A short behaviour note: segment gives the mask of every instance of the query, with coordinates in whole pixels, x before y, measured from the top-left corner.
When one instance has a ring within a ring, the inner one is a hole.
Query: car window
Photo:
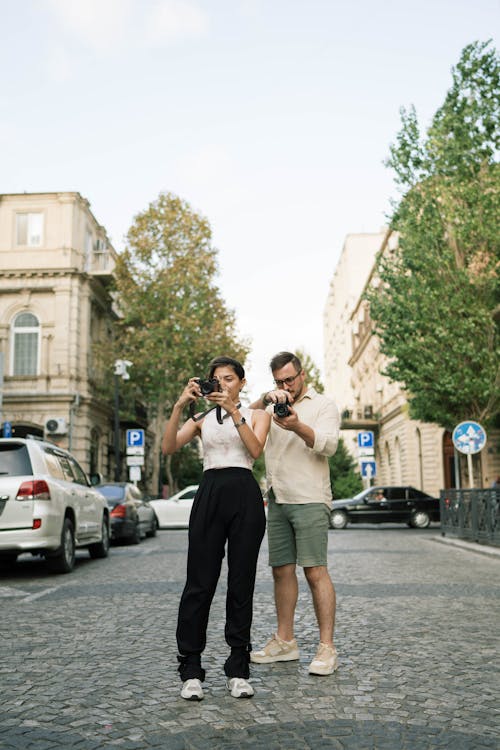
[[[181,500],[185,500],[194,498],[195,495],[197,490],[195,489],[190,489],[180,495],[179,498]]]
[[[57,456],[53,452],[49,450],[45,450],[45,458],[47,467],[49,472],[52,477],[63,480],[66,478],[62,467]]]
[[[411,487],[409,489],[409,497],[412,499],[428,499],[429,496],[425,493],[415,488]]]
[[[83,485],[88,486],[88,482],[85,473],[77,462],[73,457],[68,457],[73,473],[75,477],[75,482]]]
[[[113,500],[121,500],[124,498],[125,490],[124,486],[116,485],[99,485],[95,488],[108,499]]]
[[[21,443],[0,443],[0,475],[15,476],[32,475],[32,468],[28,450],[26,445]]]
[[[75,482],[75,477],[73,473],[72,468],[67,456],[63,455],[58,455],[57,457],[59,461],[63,471],[64,475],[64,479],[69,482]]]

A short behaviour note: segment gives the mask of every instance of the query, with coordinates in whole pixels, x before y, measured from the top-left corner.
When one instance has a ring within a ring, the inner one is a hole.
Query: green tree
[[[357,464],[355,460],[348,450],[342,438],[340,437],[336,453],[329,458],[330,478],[332,489],[334,499],[350,498],[362,490],[363,486],[361,477],[357,468]]]
[[[147,407],[148,419],[155,435],[153,483],[158,481],[160,450],[164,419],[190,376],[206,375],[208,362],[215,356],[225,354],[244,362],[248,351],[248,344],[237,337],[234,312],[227,309],[215,281],[217,273],[217,252],[212,245],[211,229],[207,220],[193,210],[189,204],[171,193],[162,193],[145,210],[137,215],[127,235],[125,249],[119,256],[116,268],[116,291],[122,316],[118,322],[118,331],[115,345],[121,356],[132,361],[131,377],[140,397]],[[164,464],[168,483],[173,490],[187,478],[179,473],[183,465],[183,457],[178,458],[174,465],[169,456]],[[191,475],[192,453],[186,450],[186,460]],[[172,465],[177,467],[177,477],[172,474]]]
[[[423,138],[413,108],[402,112],[402,128],[391,148],[388,163],[395,171],[397,184],[404,195],[392,214],[391,227],[399,236],[398,248],[381,254],[376,265],[381,285],[367,292],[376,332],[380,338],[382,352],[388,356],[387,375],[407,389],[412,417],[450,428],[463,419],[472,418],[487,423],[498,415],[500,397],[498,336],[500,319],[500,294],[498,271],[500,260],[499,217],[500,169],[495,159],[500,141],[498,95],[500,80],[500,63],[498,54],[491,44],[476,42],[466,47],[452,73],[452,85]]]
[[[321,374],[319,368],[313,360],[311,356],[302,349],[298,349],[295,353],[300,360],[307,377],[306,384],[313,386],[318,393],[324,393],[324,386],[321,379]]]

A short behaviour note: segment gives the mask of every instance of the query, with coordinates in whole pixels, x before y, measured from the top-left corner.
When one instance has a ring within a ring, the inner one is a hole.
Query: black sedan
[[[107,500],[110,509],[111,531],[111,537],[113,541],[123,540],[133,544],[138,544],[143,536],[156,536],[157,522],[156,515],[148,502],[144,501],[142,493],[134,484],[125,482],[109,482],[96,485],[95,487]]]
[[[339,499],[333,501],[330,522],[331,529],[343,529],[350,523],[406,523],[413,528],[427,528],[431,522],[440,520],[439,500],[411,486],[379,486],[366,489],[350,499]]]

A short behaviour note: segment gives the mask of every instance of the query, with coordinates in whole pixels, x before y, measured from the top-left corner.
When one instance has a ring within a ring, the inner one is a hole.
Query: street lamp
[[[119,380],[129,380],[130,378],[127,368],[133,365],[132,361],[117,359],[114,364],[114,446],[115,470],[114,481],[119,483],[121,475],[120,435],[119,402]]]

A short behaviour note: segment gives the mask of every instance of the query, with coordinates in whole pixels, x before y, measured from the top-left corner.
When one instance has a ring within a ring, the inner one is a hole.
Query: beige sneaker
[[[329,675],[338,669],[338,656],[336,648],[320,642],[316,655],[311,663],[309,667],[309,674],[320,675]]]
[[[288,641],[280,639],[276,633],[266,644],[260,651],[251,651],[250,656],[251,662],[260,664],[277,662],[282,661],[290,661],[299,659],[299,652],[296,640]]]

